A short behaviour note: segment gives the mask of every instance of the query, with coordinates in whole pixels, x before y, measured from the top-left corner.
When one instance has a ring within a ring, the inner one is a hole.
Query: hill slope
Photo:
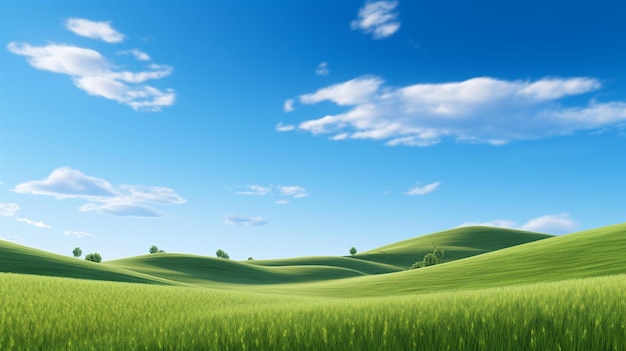
[[[0,240],[0,272],[4,272],[84,279],[142,283],[177,285],[178,283],[132,271],[87,261],[80,259],[68,257],[47,252]]]
[[[622,274],[626,274],[626,223],[537,241],[443,264],[414,270],[375,276],[370,276],[323,283],[294,285],[273,291],[303,294],[350,297],[361,296],[379,296],[493,287],[520,284]]]
[[[121,268],[154,276],[189,284],[213,286],[217,283],[240,284],[275,284],[327,280],[361,276],[365,274],[360,271],[341,267],[319,266],[301,266],[267,267],[219,258],[179,254],[160,253],[110,261],[104,263],[108,266]]]
[[[355,255],[355,257],[360,259],[392,265],[404,268],[408,268],[417,261],[422,259],[425,254],[432,252],[434,245],[446,251],[442,263],[448,262],[489,252],[552,237],[551,235],[503,228],[472,226],[474,227],[463,227],[413,238],[391,244]]]
[[[365,274],[382,274],[400,271],[402,268],[382,263],[347,257],[320,256],[318,257],[308,257],[267,260],[259,260],[245,261],[250,264],[264,266],[317,266],[340,267],[359,271]]]

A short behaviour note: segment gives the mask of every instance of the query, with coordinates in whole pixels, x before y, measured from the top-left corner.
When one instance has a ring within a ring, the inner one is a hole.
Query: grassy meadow
[[[412,251],[416,260],[430,249],[424,240],[412,239],[352,257],[316,257],[242,262],[181,254],[152,254],[98,264],[52,254],[0,241],[0,279],[0,350],[432,350],[623,350],[626,331],[626,223],[557,237],[500,229],[472,227],[433,234],[426,240],[438,239],[437,246],[473,252],[481,248],[485,253],[448,258],[443,264],[406,271],[407,253]]]

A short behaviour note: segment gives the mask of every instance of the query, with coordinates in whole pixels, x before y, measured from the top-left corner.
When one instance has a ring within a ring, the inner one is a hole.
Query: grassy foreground
[[[0,273],[0,350],[321,350],[622,350],[626,334],[626,275],[467,291],[455,291],[432,294],[375,298],[344,299],[313,297],[290,297],[205,289],[94,281]]]

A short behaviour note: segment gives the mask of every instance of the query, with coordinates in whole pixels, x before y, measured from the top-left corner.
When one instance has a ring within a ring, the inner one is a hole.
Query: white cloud
[[[307,194],[306,189],[300,186],[278,186],[277,189],[281,195],[290,197],[295,198],[302,198],[310,196]]]
[[[291,202],[288,200],[279,200],[275,202],[277,203],[275,204],[284,205],[288,204]]]
[[[16,218],[17,221],[25,223],[39,228],[45,229],[49,229],[52,227],[49,225],[45,224],[45,223],[40,221],[36,221],[24,218]]]
[[[580,225],[570,218],[569,214],[564,213],[560,214],[548,215],[536,218],[529,221],[520,227],[520,229],[530,231],[544,232],[555,233],[559,233],[570,232],[576,229]]]
[[[246,185],[248,186],[244,186],[249,190],[235,192],[238,194],[245,195],[255,195],[262,196],[267,194],[271,192],[271,187],[265,187],[258,185]]]
[[[258,226],[265,225],[269,223],[267,220],[261,217],[252,217],[235,215],[231,215],[224,218],[224,223],[230,225]]]
[[[18,204],[14,203],[0,203],[0,216],[5,216],[10,217],[15,216],[18,211],[20,210],[20,206]]]
[[[301,122],[297,128],[315,134],[331,134],[331,140],[359,139],[382,140],[388,145],[429,146],[439,143],[444,139],[451,139],[462,142],[500,145],[517,140],[528,140],[558,135],[566,135],[578,131],[610,127],[626,121],[626,102],[598,102],[593,100],[584,106],[562,106],[560,99],[596,91],[602,87],[597,79],[584,77],[566,78],[546,78],[534,81],[504,80],[487,77],[474,78],[459,82],[441,83],[423,83],[402,87],[388,87],[380,77],[364,76],[320,89],[313,93],[300,95],[297,100],[303,104],[314,104],[328,100],[339,106],[347,106],[347,111]]]
[[[74,236],[78,238],[79,239],[93,237],[95,236],[89,233],[78,231],[74,231],[68,230],[64,232],[65,235]]]
[[[326,62],[321,62],[317,67],[315,71],[316,74],[318,75],[325,76],[329,75],[330,72],[328,67],[328,63]]]
[[[247,185],[243,186],[244,190],[235,191],[236,194],[245,195],[253,195],[264,196],[268,195],[280,197],[286,197],[295,199],[308,197],[309,195],[304,187],[295,185],[289,186],[285,186],[281,185],[277,186],[271,185],[267,186],[255,185]],[[279,200],[275,203],[280,204],[286,204],[290,202],[284,200]]]
[[[579,226],[579,224],[569,217],[571,216],[566,213],[559,214],[547,215],[532,219],[524,224],[518,226],[514,221],[504,219],[500,219],[486,222],[466,222],[458,227],[473,226],[486,226],[506,228],[516,229],[528,231],[556,234],[560,234],[575,231]]]
[[[509,228],[514,228],[516,223],[512,221],[503,219],[498,219],[494,220],[485,222],[465,222],[458,227],[477,226],[486,226],[490,227]]]
[[[280,122],[275,126],[276,131],[284,132],[289,131],[295,130],[296,128],[296,126],[292,125],[284,125]]]
[[[34,46],[27,43],[10,42],[7,47],[10,52],[26,57],[30,65],[37,69],[67,75],[71,78],[75,86],[91,95],[101,97],[127,105],[136,110],[147,111],[159,111],[164,107],[174,105],[176,94],[172,89],[162,90],[146,84],[147,81],[161,79],[170,75],[173,71],[172,67],[150,62],[150,56],[139,49],[134,49],[118,52],[118,54],[131,55],[145,64],[144,70],[124,70],[124,65],[115,64],[111,62],[96,50],[70,45],[52,43],[42,46]],[[67,22],[74,24],[72,28],[85,29],[84,33],[104,33],[93,30],[87,32],[85,28],[106,28],[107,22],[94,22],[78,19],[71,19]],[[105,38],[113,38],[112,35]]]
[[[86,175],[79,171],[68,167],[63,167],[54,170],[46,179],[26,182],[15,186],[13,190],[18,193],[49,196],[59,199],[82,199],[87,201],[88,203],[79,207],[79,211],[86,212],[93,211],[102,212],[118,216],[151,217],[158,217],[163,215],[152,207],[156,205],[162,205],[181,204],[187,202],[170,188],[135,185],[122,185],[114,186],[106,180]]]
[[[289,99],[285,100],[283,107],[284,112],[291,112],[294,110],[293,103],[294,105],[294,100],[292,99]]]
[[[433,183],[422,186],[418,184],[416,185],[412,188],[408,190],[405,194],[410,196],[423,195],[427,194],[434,191],[439,187],[441,183],[439,182],[433,182]]]
[[[351,26],[352,30],[359,30],[369,34],[371,33],[374,39],[381,39],[389,37],[399,30],[401,23],[397,21],[398,13],[394,11],[398,5],[398,1],[378,1],[374,2],[367,2],[358,12],[358,19],[351,22]]]
[[[132,49],[130,50],[126,50],[118,52],[118,55],[131,55],[140,61],[149,61],[151,60],[150,56],[146,53],[138,49]]]
[[[110,43],[118,43],[124,41],[124,35],[112,28],[110,22],[99,22],[78,18],[70,18],[65,22],[66,28],[78,35],[81,36],[93,39],[98,39]]]

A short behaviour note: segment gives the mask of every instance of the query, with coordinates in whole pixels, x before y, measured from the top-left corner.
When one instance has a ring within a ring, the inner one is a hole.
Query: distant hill
[[[178,283],[147,275],[81,259],[64,256],[47,252],[0,240],[0,272],[18,273],[60,277],[125,282],[167,284],[174,285]]]
[[[464,289],[471,289],[502,286],[621,274],[626,274],[626,223],[536,241],[467,258],[444,264],[396,273],[348,279],[340,281],[301,285],[293,288],[285,287],[282,292],[294,293],[296,288],[300,294],[352,297],[361,296],[378,296],[436,292]]]
[[[365,274],[382,274],[394,272],[402,270],[401,268],[387,264],[348,257],[322,256],[317,257],[304,257],[283,259],[263,260],[259,260],[245,261],[250,264],[265,266],[320,266],[339,267],[356,270],[364,273]]]
[[[522,244],[552,237],[551,235],[510,229],[478,226],[463,227],[413,238],[394,243],[358,254],[354,257],[361,259],[391,265],[407,269],[426,254],[432,252],[435,245],[445,251],[445,255],[441,263],[448,262]]]
[[[109,261],[105,265],[124,269],[189,284],[210,286],[216,283],[241,284],[277,284],[338,279],[365,275],[365,273],[357,270],[341,267],[318,265],[308,265],[268,267],[219,258],[179,254],[160,253]]]

